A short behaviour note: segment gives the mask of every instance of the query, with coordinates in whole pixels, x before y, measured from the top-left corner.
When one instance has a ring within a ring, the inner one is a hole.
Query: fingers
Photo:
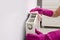
[[[31,12],[38,12],[38,14],[42,14],[44,9],[40,8],[33,8],[33,9],[29,11]]]

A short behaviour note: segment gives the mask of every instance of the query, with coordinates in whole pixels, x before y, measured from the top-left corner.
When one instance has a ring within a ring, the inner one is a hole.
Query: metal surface
[[[41,6],[39,7],[42,8],[42,0],[37,0],[37,6]]]

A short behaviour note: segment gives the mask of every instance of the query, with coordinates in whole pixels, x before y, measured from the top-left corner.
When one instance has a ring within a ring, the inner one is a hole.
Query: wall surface
[[[37,0],[27,0],[27,12],[29,12],[29,11],[37,6]]]
[[[27,13],[31,10],[29,9],[35,8],[36,4],[36,0],[0,0],[0,40],[23,40],[23,35],[24,37],[23,33],[24,35],[23,31],[24,33],[24,22],[27,16]]]
[[[27,14],[26,12],[27,0],[26,1],[24,0],[0,0],[0,40],[23,40],[23,27],[24,29],[23,24],[26,18]]]

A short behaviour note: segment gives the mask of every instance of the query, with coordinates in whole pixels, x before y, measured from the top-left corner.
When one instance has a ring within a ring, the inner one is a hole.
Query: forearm
[[[60,5],[56,10],[55,12],[54,10],[53,17],[57,17],[60,16]]]

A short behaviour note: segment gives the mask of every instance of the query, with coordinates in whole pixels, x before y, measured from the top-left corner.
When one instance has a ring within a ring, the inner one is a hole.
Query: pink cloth
[[[60,40],[60,30],[50,32],[46,34],[44,34],[36,30],[35,29],[36,34],[26,34],[26,40]]]
[[[29,12],[33,12],[38,11],[39,14],[44,14],[42,15],[50,16],[50,18],[53,14],[53,11],[51,10],[40,8],[35,8],[33,9]]]

